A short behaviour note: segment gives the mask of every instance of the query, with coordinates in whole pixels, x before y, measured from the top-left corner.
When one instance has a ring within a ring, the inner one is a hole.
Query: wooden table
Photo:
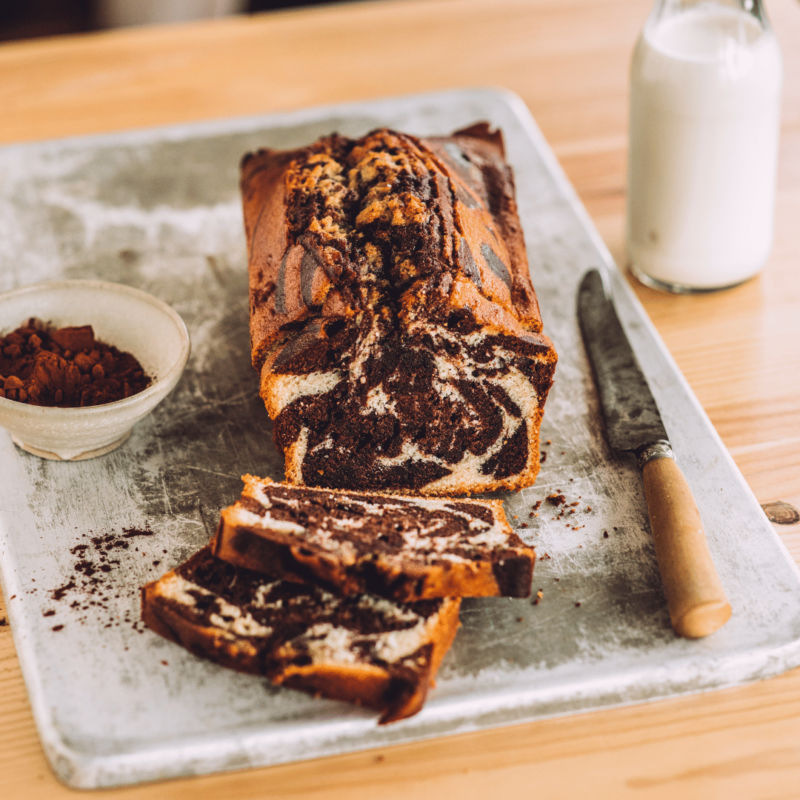
[[[627,132],[627,66],[632,48],[652,0],[388,0],[315,8],[170,27],[148,28],[0,45],[0,143],[251,114],[460,86],[499,85],[517,92],[529,106],[619,265],[625,265],[623,234]],[[179,798],[394,798],[491,797],[593,798],[785,798],[800,797],[800,670],[747,687],[298,764],[98,793],[94,797]],[[636,291],[761,504],[781,500],[800,508],[800,55],[800,5],[794,0],[768,0],[767,7],[784,52],[785,82],[775,248],[763,276],[730,291],[699,297],[669,297],[634,284]],[[51,773],[39,745],[4,608],[0,609],[0,797],[16,800],[73,796]],[[800,562],[800,525],[775,526],[790,552]]]

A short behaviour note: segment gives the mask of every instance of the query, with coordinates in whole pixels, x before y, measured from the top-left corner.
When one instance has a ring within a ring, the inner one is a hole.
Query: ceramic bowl
[[[176,385],[186,365],[190,351],[190,339],[184,322],[170,306],[147,293],[122,284],[91,280],[67,280],[29,285],[0,295],[0,335],[6,335],[34,317],[55,327],[92,325],[96,338],[136,357],[145,371],[153,380],[149,387],[131,397],[101,405],[79,408],[41,407],[0,397],[0,426],[8,430],[15,444],[27,451],[41,457],[57,460],[79,460],[100,456],[113,450],[127,440],[135,424],[149,413]]]

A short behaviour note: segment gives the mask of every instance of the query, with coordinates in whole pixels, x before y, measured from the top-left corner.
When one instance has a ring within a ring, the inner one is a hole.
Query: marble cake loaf
[[[311,583],[338,593],[368,592],[399,601],[411,601],[452,596],[493,596],[526,597],[530,594],[535,555],[509,526],[500,500],[469,500],[391,495],[288,485],[244,475],[245,488],[239,501],[222,511],[219,525],[211,547],[216,556],[233,564],[286,579]]]
[[[276,580],[216,559],[207,545],[183,564],[142,588],[142,618],[151,629],[195,654],[235,670],[266,676],[274,683],[332,699],[346,700],[379,710],[382,724],[409,717],[421,709],[442,658],[452,643],[458,627],[459,599],[428,600],[404,605],[366,594],[336,596],[316,587]]]
[[[448,137],[421,139],[383,128],[354,141],[334,133],[305,148],[289,151],[261,150],[242,158],[241,185],[249,263],[251,348],[254,366],[260,371],[260,393],[274,422],[275,441],[284,453],[288,482],[334,488],[383,489],[435,495],[514,489],[533,484],[539,467],[539,429],[557,358],[551,342],[543,333],[537,299],[530,278],[511,171],[505,162],[501,135],[482,123]]]

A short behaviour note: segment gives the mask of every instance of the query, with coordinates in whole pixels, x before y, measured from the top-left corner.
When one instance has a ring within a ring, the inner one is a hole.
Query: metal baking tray
[[[312,758],[725,687],[772,676],[800,664],[800,575],[609,254],[523,103],[504,91],[477,88],[281,114],[6,147],[0,150],[0,289],[56,278],[101,278],[137,286],[170,303],[184,317],[192,336],[193,354],[180,384],[120,449],[95,460],[72,463],[43,461],[16,448],[0,431],[0,574],[14,637],[44,751],[58,776],[71,787],[106,787]],[[201,661],[138,623],[140,586],[186,558],[212,535],[220,509],[238,498],[243,472],[282,479],[282,466],[249,360],[247,275],[238,183],[239,157],[258,146],[295,147],[335,130],[353,136],[386,124],[420,135],[446,134],[482,119],[502,129],[515,176],[530,265],[548,333],[561,356],[542,431],[545,460],[536,486],[505,496],[506,508],[523,538],[538,549],[533,588],[542,598],[465,600],[460,631],[423,711],[409,720],[378,727],[374,713],[347,704],[316,699]],[[609,452],[603,439],[595,392],[575,320],[575,291],[584,269],[599,266],[607,269],[621,317],[660,405],[675,452],[696,494],[713,554],[734,609],[730,624],[705,640],[678,639],[669,626],[636,465]],[[537,517],[533,506],[558,489],[570,505],[541,504]]]

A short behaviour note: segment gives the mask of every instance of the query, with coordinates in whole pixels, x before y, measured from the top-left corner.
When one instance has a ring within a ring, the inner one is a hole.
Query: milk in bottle
[[[685,0],[658,0],[637,44],[631,64],[627,229],[627,251],[631,269],[644,283],[664,289],[686,292],[712,290],[740,283],[763,269],[772,245],[776,168],[779,132],[782,67],[780,50],[759,0],[689,2]]]

